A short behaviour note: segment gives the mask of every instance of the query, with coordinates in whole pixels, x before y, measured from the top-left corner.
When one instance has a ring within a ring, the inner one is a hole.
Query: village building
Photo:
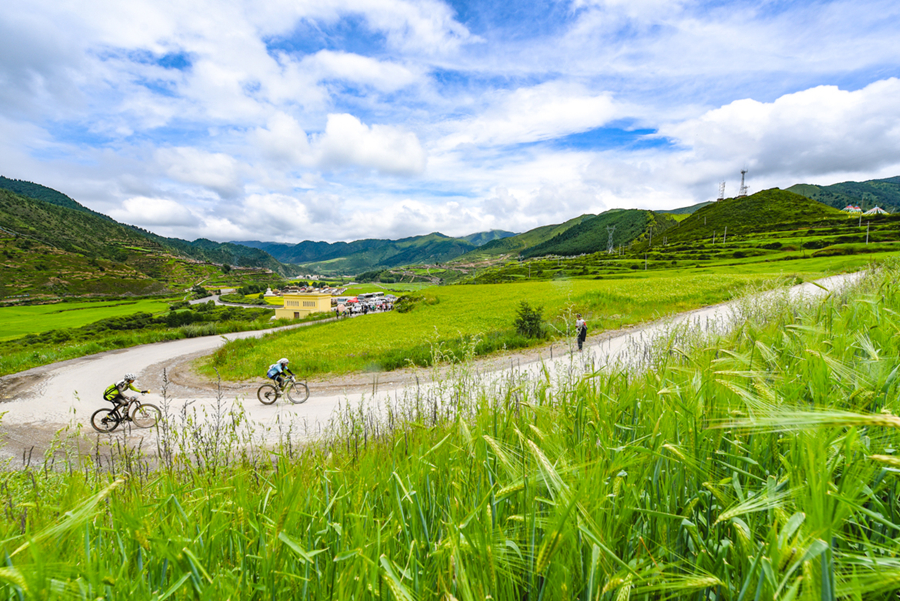
[[[286,292],[283,294],[284,306],[275,310],[275,317],[278,319],[299,319],[307,316],[313,313],[324,312],[328,312],[332,310],[331,300],[332,296],[330,292]]]

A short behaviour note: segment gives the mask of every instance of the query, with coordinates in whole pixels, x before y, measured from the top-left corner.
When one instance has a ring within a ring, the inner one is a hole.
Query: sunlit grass
[[[240,409],[224,401],[204,421],[192,410],[176,416],[161,430],[158,459],[147,460],[137,448],[140,438],[102,437],[84,460],[58,454],[54,462],[0,473],[0,550],[4,556],[0,587],[6,598],[63,599],[511,599],[894,599],[900,582],[900,497],[898,491],[900,320],[900,268],[894,264],[848,291],[831,294],[826,300],[800,304],[778,296],[747,304],[743,314],[755,316],[721,339],[706,339],[693,331],[675,331],[642,349],[653,368],[594,372],[576,364],[558,378],[529,378],[512,371],[501,382],[484,385],[466,363],[446,379],[396,400],[387,413],[351,407],[339,412],[320,440],[301,446],[285,421],[279,442],[266,449]]]
[[[142,312],[153,313],[167,310],[170,300],[125,300],[118,301],[74,302],[24,306],[0,307],[0,340],[7,340],[32,333],[38,333],[56,329],[79,327],[103,319]]]

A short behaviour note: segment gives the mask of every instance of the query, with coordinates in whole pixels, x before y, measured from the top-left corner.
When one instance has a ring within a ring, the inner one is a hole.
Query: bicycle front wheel
[[[279,395],[277,388],[271,384],[263,384],[258,390],[257,395],[260,402],[264,404],[269,405],[275,402]]]
[[[137,428],[150,428],[157,425],[161,419],[162,413],[160,409],[154,405],[150,404],[142,404],[136,408],[132,414],[132,421]]]
[[[105,409],[100,409],[93,413],[90,421],[93,428],[97,431],[103,433],[108,433],[114,431],[119,424],[119,420],[113,409]]]
[[[302,404],[309,398],[309,390],[307,385],[302,382],[296,382],[286,390],[286,396],[293,404]]]

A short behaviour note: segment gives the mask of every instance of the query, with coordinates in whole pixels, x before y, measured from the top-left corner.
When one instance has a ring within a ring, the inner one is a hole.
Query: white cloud
[[[316,138],[315,143],[320,153],[320,165],[326,168],[336,168],[355,167],[375,170],[382,173],[394,175],[415,175],[424,172],[426,161],[426,155],[416,135],[395,126],[379,125],[367,126],[354,116],[347,114],[329,114],[324,134]]]
[[[317,80],[339,80],[369,86],[381,91],[395,91],[417,82],[421,76],[404,66],[351,53],[323,50],[303,58],[299,65],[300,69],[312,73]]]
[[[191,227],[200,225],[201,220],[186,207],[173,200],[160,198],[136,197],[125,200],[122,204],[122,208],[110,211],[110,216],[119,221],[128,224],[146,227],[153,226],[182,226]]]
[[[878,169],[885,166],[900,167],[900,80],[892,78],[876,82],[857,91],[845,91],[833,86],[822,86],[783,96],[770,103],[744,99],[710,111],[697,118],[661,127],[659,133],[677,140],[691,149],[695,161],[719,161],[725,156],[749,166],[755,174],[773,176],[813,177],[836,172],[852,172]]]
[[[450,126],[456,130],[437,143],[438,148],[448,149],[464,145],[501,145],[534,142],[591,130],[625,114],[623,108],[616,105],[608,93],[592,94],[580,86],[557,82],[549,82],[535,86],[520,88],[508,93],[495,94],[482,114],[474,118],[457,122]]]
[[[310,166],[313,162],[307,134],[293,117],[282,112],[278,112],[269,119],[265,128],[257,128],[251,137],[258,145],[262,153],[268,158],[279,164],[290,166]]]
[[[156,153],[156,159],[163,168],[168,176],[179,182],[189,184],[195,184],[216,192],[220,197],[227,198],[233,197],[241,192],[240,165],[233,157],[223,153],[212,153],[189,147],[159,149]]]

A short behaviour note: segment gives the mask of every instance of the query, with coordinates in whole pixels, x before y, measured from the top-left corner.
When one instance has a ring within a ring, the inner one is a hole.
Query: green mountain
[[[857,205],[866,210],[878,206],[891,213],[900,212],[900,176],[890,178],[860,182],[851,181],[825,186],[806,184],[798,184],[786,189],[835,208],[841,209],[849,204]]]
[[[838,210],[790,191],[775,188],[744,197],[726,199],[701,208],[666,232],[667,242],[683,241],[722,235],[726,228],[728,235],[767,230],[783,230],[809,226],[813,224],[834,219],[846,219],[846,215]]]
[[[352,274],[413,264],[445,262],[476,248],[475,244],[459,238],[452,238],[439,233],[396,240],[368,239],[347,243],[343,242],[331,243],[306,241],[294,244],[248,241],[235,242],[235,244],[264,250],[279,260],[296,264],[308,270],[324,274]]]
[[[477,246],[481,246],[495,240],[511,237],[517,235],[513,232],[501,230],[491,230],[487,232],[481,232],[461,237],[460,238]]]
[[[517,235],[491,241],[468,253],[458,258],[456,262],[468,262],[488,260],[497,258],[507,255],[516,255],[525,250],[542,243],[594,216],[586,214],[572,219],[560,224],[542,226]]]
[[[18,195],[0,188],[0,227],[10,232],[33,239],[46,245],[72,253],[77,253],[121,262],[127,256],[122,247],[137,247],[147,250],[163,251],[162,247],[133,229],[89,212]]]
[[[122,261],[125,254],[121,249],[127,245],[168,252],[174,255],[200,261],[237,266],[269,269],[283,275],[294,274],[296,270],[276,260],[266,252],[231,243],[221,243],[200,239],[193,242],[160,236],[138,227],[118,223],[110,217],[91,210],[64,194],[46,186],[0,176],[0,193],[5,194],[4,215],[0,215],[0,228],[4,225],[13,231],[66,251]]]
[[[610,228],[614,228],[612,232],[613,245],[617,246],[629,243],[646,235],[652,231],[655,235],[666,231],[678,223],[671,215],[658,214],[650,211],[631,209],[613,209],[591,218],[586,219],[549,239],[523,250],[519,255],[523,258],[528,258],[547,255],[571,256],[597,252],[608,249]]]
[[[263,250],[282,262],[295,264],[311,271],[326,274],[350,274],[414,264],[446,262],[475,249],[514,236],[514,233],[501,230],[492,230],[457,238],[453,238],[437,233],[397,240],[381,239],[367,239],[350,242],[338,242],[334,243],[307,241],[294,244],[254,241],[237,241],[236,244]]]
[[[93,211],[82,205],[70,197],[54,189],[38,184],[26,181],[7,178],[0,175],[0,189],[5,189],[23,197],[39,200],[50,204],[84,212],[110,219],[109,217]]]

